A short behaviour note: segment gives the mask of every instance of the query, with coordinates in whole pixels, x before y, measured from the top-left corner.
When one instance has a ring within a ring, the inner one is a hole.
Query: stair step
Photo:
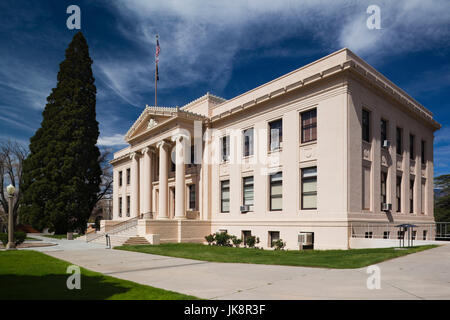
[[[147,239],[143,237],[130,237],[122,244],[125,245],[147,245],[151,244],[147,241]]]

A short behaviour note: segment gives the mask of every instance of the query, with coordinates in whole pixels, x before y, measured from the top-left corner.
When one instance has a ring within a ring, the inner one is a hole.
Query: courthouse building
[[[269,248],[274,240],[283,239],[290,250],[310,246],[316,249],[346,249],[350,247],[350,239],[356,235],[368,238],[398,239],[394,226],[403,223],[420,224],[433,222],[433,133],[440,128],[431,112],[348,49],[342,49],[229,100],[208,93],[182,107],[147,106],[125,136],[128,147],[115,153],[112,162],[114,172],[113,220],[102,222],[102,229],[122,242],[133,240],[143,243],[186,242],[204,242],[204,235],[224,231],[244,239],[251,234],[260,238],[259,246]],[[416,239],[429,237],[427,229],[416,228]],[[370,226],[378,223],[382,228],[361,230],[358,226]]]

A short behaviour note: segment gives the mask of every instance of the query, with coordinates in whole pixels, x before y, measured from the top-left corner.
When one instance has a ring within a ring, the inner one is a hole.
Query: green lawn
[[[43,241],[41,239],[33,238],[34,237],[29,237],[27,236],[25,240],[28,241]]]
[[[66,282],[69,276],[66,271],[70,263],[54,258],[39,252],[33,251],[17,250],[19,251],[0,251],[0,300],[9,299],[84,299],[103,300],[107,299],[120,300],[135,299],[158,300],[184,300],[197,299],[194,297],[160,289],[108,276],[81,268],[81,289],[67,290]]]
[[[422,246],[409,248],[404,250],[396,250],[393,248],[369,249],[332,250],[276,251],[247,248],[223,247],[189,243],[178,243],[174,244],[146,245],[125,246],[115,247],[114,249],[133,251],[152,254],[216,262],[241,263],[280,265],[334,268],[342,269],[349,268],[360,268],[394,258],[436,247],[435,245]]]
[[[54,235],[42,235],[42,236],[55,239],[67,239],[67,234],[58,234]],[[73,236],[73,240],[74,239],[78,237],[83,236],[80,234],[74,234]]]

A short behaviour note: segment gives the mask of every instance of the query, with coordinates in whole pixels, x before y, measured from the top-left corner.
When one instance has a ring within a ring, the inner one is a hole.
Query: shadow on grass
[[[102,300],[110,298],[115,295],[123,294],[131,289],[111,282],[100,276],[91,276],[81,275],[81,289],[68,290],[66,283],[68,278],[71,274],[63,275],[50,274],[41,276],[13,275],[0,275],[0,300],[35,300],[33,299],[68,300],[77,299]]]

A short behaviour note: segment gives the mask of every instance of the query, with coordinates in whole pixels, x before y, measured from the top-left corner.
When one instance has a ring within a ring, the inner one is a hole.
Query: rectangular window
[[[367,142],[371,142],[370,139],[370,112],[366,110],[363,109],[362,112],[362,139]]]
[[[122,186],[122,171],[119,171],[119,186]]]
[[[225,180],[221,181],[221,212],[224,213],[228,213],[230,209],[229,207],[230,201],[230,181],[228,180]]]
[[[250,128],[243,131],[243,155],[244,157],[253,155],[254,153],[254,129],[252,128]]]
[[[282,172],[277,172],[277,173],[270,175],[270,210],[273,211],[278,211],[282,210]]]
[[[413,179],[411,179],[410,182],[410,213],[414,213],[414,184],[415,180]]]
[[[386,203],[387,203],[386,194],[386,189],[387,177],[387,173],[385,172],[381,172],[381,204]]]
[[[280,232],[278,231],[269,231],[268,237],[269,239],[269,244],[268,242],[269,247],[274,247],[274,242],[278,241],[280,238]]]
[[[425,214],[425,209],[426,205],[425,201],[426,187],[426,181],[422,181],[421,188],[421,213],[424,214]]]
[[[362,206],[363,210],[370,210],[371,204],[370,206],[371,198],[371,182],[370,184],[371,178],[370,179],[371,173],[371,168],[367,166],[363,166],[362,169]]]
[[[127,168],[126,172],[127,176],[126,178],[127,180],[127,185],[130,185],[130,181],[131,177],[130,172],[130,168]]]
[[[397,239],[403,239],[404,237],[404,231],[397,231]]]
[[[301,189],[302,195],[301,200],[302,198],[302,204],[301,209],[317,209],[317,167],[311,167],[309,168],[303,168],[301,171],[302,184]]]
[[[426,145],[424,140],[422,140],[421,143],[421,163],[424,164],[426,163],[425,150]]]
[[[128,218],[130,215],[130,196],[127,196],[126,198],[127,202],[126,215]]]
[[[191,166],[195,165],[195,145],[191,145],[190,150],[190,161],[189,165]]]
[[[414,135],[410,135],[410,159],[413,160],[414,160],[415,156],[415,150],[414,146],[415,142],[415,137]]]
[[[365,238],[373,238],[373,232],[365,232]]]
[[[119,197],[119,217],[122,217],[122,212],[123,208],[122,210],[123,206],[122,201],[122,197]]]
[[[412,240],[416,240],[417,232],[415,229],[413,232],[412,230],[412,236],[411,234]]]
[[[401,176],[397,176],[396,179],[396,196],[397,208],[397,212],[401,212],[401,190],[402,178]]]
[[[387,134],[387,121],[383,119],[381,119],[381,143],[383,143],[383,141],[388,139]]]
[[[189,184],[189,209],[195,210],[196,208],[196,188],[195,184],[191,184],[190,186]]]
[[[317,109],[314,109],[301,113],[301,142],[304,143],[314,141],[318,140],[317,139]]]
[[[243,180],[243,205],[247,205],[252,206],[254,205],[254,180],[253,176],[249,177],[244,177]]]
[[[383,239],[389,239],[390,237],[390,232],[388,231],[384,231],[383,235]]]
[[[423,240],[427,240],[427,230],[423,230]]]
[[[402,155],[403,149],[403,132],[401,128],[397,127],[396,130],[396,152],[398,155]]]
[[[251,238],[251,231],[245,230],[243,231],[242,232],[242,238],[244,246],[247,245],[247,240],[250,236]]]
[[[228,135],[221,138],[221,147],[222,157],[222,161],[227,161],[229,160],[230,152],[230,135],[229,137]]]
[[[270,147],[270,151],[274,151],[280,149],[282,146],[282,119],[278,119],[269,123],[269,135]]]

